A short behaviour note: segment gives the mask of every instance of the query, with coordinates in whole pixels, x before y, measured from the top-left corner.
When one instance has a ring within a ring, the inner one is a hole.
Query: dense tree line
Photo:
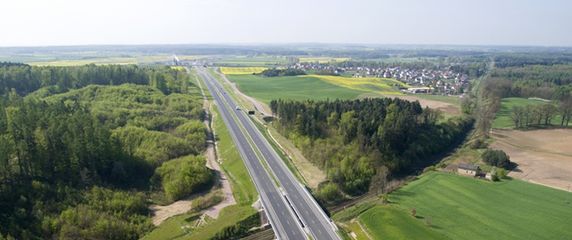
[[[305,75],[306,74],[303,70],[299,69],[290,68],[282,69],[274,68],[270,68],[272,69],[267,69],[261,72],[260,75],[267,77],[289,76]]]
[[[529,65],[547,65],[568,64],[572,63],[572,54],[568,53],[543,53],[536,52],[532,53],[526,53],[504,54],[500,54],[494,57],[495,65],[500,68],[513,67],[523,67]]]
[[[469,119],[459,117],[440,122],[440,112],[428,108],[423,109],[418,102],[410,102],[405,100],[384,98],[377,99],[321,101],[307,101],[303,102],[276,100],[269,103],[273,113],[278,117],[277,124],[278,129],[293,141],[303,151],[305,155],[326,172],[331,181],[341,187],[344,192],[354,195],[363,193],[369,190],[371,179],[384,179],[373,176],[382,173],[379,169],[386,168],[393,174],[407,173],[430,164],[431,157],[448,149],[464,137],[473,122]],[[335,196],[331,189],[322,193],[327,196]]]
[[[490,77],[495,81],[497,85],[501,86],[502,92],[498,93],[503,97],[538,97],[548,99],[562,99],[570,96],[570,92],[572,92],[572,65],[553,65],[549,66],[531,65],[532,66],[519,67],[497,68],[492,72]]]
[[[90,65],[67,67],[57,67],[49,66],[41,67],[22,64],[2,64],[0,67],[0,96],[14,89],[19,95],[25,95],[41,88],[51,86],[50,91],[60,92],[64,92],[70,89],[77,89],[91,84],[104,85],[120,85],[126,83],[130,83],[142,85],[150,85],[159,89],[166,94],[176,92],[186,92],[189,86],[188,75],[186,72],[166,67],[140,67],[136,65],[106,65],[102,66]]]
[[[127,154],[116,139],[112,138],[110,129],[103,125],[86,110],[75,104],[68,106],[61,102],[54,103],[32,100],[18,100],[17,102],[0,108],[0,112],[5,113],[5,124],[0,133],[0,209],[0,232],[22,239],[43,234],[39,227],[45,217],[59,212],[66,205],[59,203],[57,199],[71,198],[68,203],[74,203],[75,190],[96,185],[106,186],[129,187],[152,174],[152,170],[142,161]]]
[[[572,65],[549,64],[547,65],[526,65],[522,67],[513,67],[495,68],[491,72],[479,85],[477,93],[463,102],[463,109],[474,113],[477,120],[477,128],[481,134],[487,135],[489,131],[496,113],[500,108],[502,98],[513,97],[518,97],[529,98],[536,97],[551,100],[555,102],[552,106],[538,106],[516,107],[512,109],[511,116],[516,128],[532,126],[533,125],[550,125],[557,114],[562,116],[559,126],[567,126],[572,110]]]
[[[201,122],[204,117],[200,97],[187,94],[190,90],[197,92],[190,82],[186,73],[166,68],[144,68],[129,66],[37,67],[20,64],[0,64],[0,174],[0,236],[22,239],[138,239],[152,228],[147,210],[150,196],[162,192],[176,200],[207,187],[213,182],[213,174],[206,168],[204,159],[192,155],[200,155],[205,148],[206,130]],[[158,188],[151,188],[151,176],[161,176],[155,182]],[[90,84],[116,85],[120,86],[94,86]],[[172,187],[181,183],[184,189]],[[41,73],[46,73],[48,77],[37,77]]]
[[[558,109],[553,103],[549,103],[538,105],[528,105],[524,107],[520,106],[513,106],[511,114],[511,118],[514,122],[515,128],[525,128],[531,126],[537,126],[544,125],[548,126],[552,125],[555,117],[560,113],[561,121],[557,123],[557,124],[563,127],[568,126],[569,121],[572,114],[572,102],[571,100],[562,101]]]

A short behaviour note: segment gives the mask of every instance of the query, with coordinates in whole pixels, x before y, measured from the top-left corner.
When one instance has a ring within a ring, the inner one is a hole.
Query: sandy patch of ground
[[[506,130],[494,129],[492,135],[496,141],[490,146],[495,149],[502,149],[509,155],[512,161],[518,164],[517,168],[509,173],[509,176],[552,187],[568,191],[572,191],[572,129],[557,129],[526,131],[512,130]]]
[[[169,205],[163,206],[153,205],[149,208],[155,213],[152,219],[152,223],[156,226],[160,225],[163,221],[173,216],[186,213],[191,209],[191,205],[192,199],[184,200],[177,201]]]
[[[454,105],[450,103],[433,100],[431,100],[420,98],[415,96],[407,95],[397,95],[395,96],[390,96],[410,101],[419,101],[420,105],[424,107],[429,107],[429,108],[441,110],[444,113],[452,115],[460,115],[461,113],[459,107]]]

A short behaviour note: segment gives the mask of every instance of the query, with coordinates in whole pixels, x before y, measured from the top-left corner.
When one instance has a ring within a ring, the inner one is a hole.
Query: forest
[[[460,142],[472,126],[472,119],[465,116],[444,120],[439,111],[421,107],[419,102],[411,102],[399,99],[380,98],[372,99],[297,102],[293,101],[275,100],[269,104],[278,120],[274,123],[281,132],[295,143],[308,159],[325,171],[331,183],[323,186],[318,195],[324,197],[326,201],[335,201],[340,195],[338,190],[351,195],[358,195],[377,188],[383,189],[385,182],[391,177],[414,172],[433,163],[434,156],[450,149]]]
[[[463,100],[462,108],[468,112],[473,112],[477,120],[476,127],[481,134],[487,136],[493,122],[501,107],[501,99],[510,97],[531,98],[540,98],[545,101],[551,101],[553,106],[536,107],[530,106],[516,107],[511,109],[510,116],[516,128],[527,128],[531,126],[551,125],[556,115],[561,115],[559,126],[567,127],[572,111],[572,85],[571,64],[549,64],[553,61],[559,61],[560,57],[556,54],[553,58],[546,57],[547,62],[542,65],[527,65],[526,61],[520,62],[518,66],[498,67],[494,68],[480,83],[476,94],[471,94]]]
[[[0,63],[0,95],[3,95],[12,90],[21,95],[26,95],[39,89],[45,87],[50,87],[43,90],[51,94],[65,92],[70,89],[77,89],[91,84],[102,85],[120,85],[126,83],[131,83],[141,85],[149,85],[159,89],[165,94],[186,92],[189,85],[187,74],[183,71],[172,69],[168,67],[142,67],[135,65],[103,65],[99,66],[93,65],[89,65],[69,67],[56,67],[50,66],[42,67],[30,66],[25,64],[9,63]]]
[[[36,67],[20,64],[2,64],[0,68],[0,207],[0,238],[31,239],[138,239],[153,228],[148,207],[151,202],[169,203],[210,187],[213,183],[214,173],[206,167],[202,153],[205,147],[206,129],[202,122],[204,114],[198,89],[192,84],[186,72],[162,67],[112,66],[50,67]]]
[[[500,89],[496,91],[502,97],[538,97],[548,99],[561,100],[569,97],[572,90],[572,65],[528,65],[521,67],[515,67],[497,68],[492,71],[489,82],[494,82]]]

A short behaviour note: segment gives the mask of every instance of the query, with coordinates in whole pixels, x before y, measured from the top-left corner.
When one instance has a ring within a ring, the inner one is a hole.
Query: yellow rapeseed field
[[[221,67],[220,69],[223,74],[230,75],[242,75],[247,74],[260,73],[268,68],[262,67]]]
[[[310,75],[308,76],[318,78],[329,83],[347,88],[364,91],[368,91],[383,94],[400,94],[402,93],[396,88],[401,87],[409,87],[408,85],[394,79],[384,78],[369,77],[365,78],[357,78],[337,76],[315,75]]]

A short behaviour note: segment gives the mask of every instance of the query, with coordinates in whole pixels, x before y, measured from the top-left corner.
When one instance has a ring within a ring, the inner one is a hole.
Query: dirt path
[[[183,214],[191,210],[191,206],[192,199],[177,201],[169,205],[163,206],[153,205],[149,208],[155,213],[152,219],[152,223],[156,226],[160,225],[164,221],[169,218],[176,215]]]
[[[221,169],[220,163],[216,154],[217,150],[216,143],[212,136],[211,139],[207,140],[207,149],[206,153],[207,157],[207,167],[208,167],[216,171],[220,185],[222,189],[224,200],[218,204],[206,210],[205,213],[212,218],[217,218],[221,210],[226,207],[232,205],[236,204],[230,183]],[[214,131],[211,127],[211,121],[205,119],[205,123],[209,130],[209,135],[213,136],[215,135]],[[212,119],[213,114],[209,114]],[[214,111],[208,110],[212,113]],[[210,107],[206,109],[210,109]]]
[[[203,103],[203,107],[207,113],[207,118],[203,121],[208,130],[207,145],[205,156],[207,160],[206,165],[210,169],[214,170],[217,176],[218,184],[222,190],[224,200],[218,204],[206,210],[204,213],[212,218],[217,218],[221,210],[222,209],[228,206],[236,204],[230,184],[219,164],[216,152],[216,143],[214,140],[214,131],[211,126],[211,105],[206,96],[201,84],[199,81],[199,86],[204,99]],[[152,221],[155,226],[160,225],[165,220],[173,216],[185,213],[192,209],[191,204],[192,200],[201,195],[194,195],[185,200],[180,200],[166,206],[152,205],[150,208],[154,214]]]
[[[572,129],[557,129],[528,131],[510,130],[502,130],[496,129],[491,133],[495,141],[490,147],[503,150],[510,156],[510,160],[518,164],[517,168],[509,173],[510,176],[543,185],[568,191],[572,191]]]

